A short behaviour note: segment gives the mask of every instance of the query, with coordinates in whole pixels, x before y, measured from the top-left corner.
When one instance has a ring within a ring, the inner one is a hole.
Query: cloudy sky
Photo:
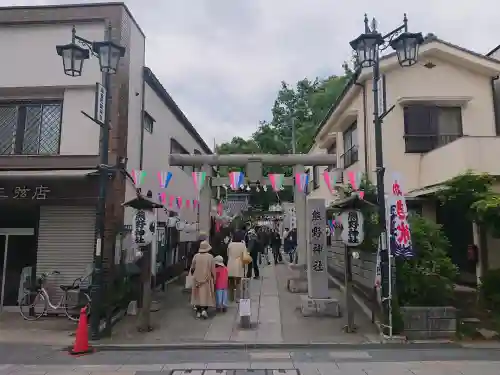
[[[270,110],[282,80],[293,83],[305,77],[312,78],[340,73],[342,62],[350,57],[349,41],[360,34],[363,28],[363,13],[376,17],[381,31],[386,32],[399,25],[406,11],[411,31],[432,32],[441,38],[481,53],[486,53],[500,43],[498,28],[500,5],[497,0],[421,0],[417,1],[397,0],[350,0],[346,1],[334,0],[126,0],[125,2],[147,36],[147,63],[211,147],[215,138],[218,143],[229,140],[234,136],[248,136],[256,130],[259,122],[270,118]],[[94,1],[0,0],[1,5],[28,5]]]

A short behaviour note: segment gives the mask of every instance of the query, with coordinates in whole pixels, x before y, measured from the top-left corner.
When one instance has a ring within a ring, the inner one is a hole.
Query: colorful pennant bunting
[[[165,172],[159,171],[157,175],[159,183],[161,188],[168,188],[168,186],[172,178],[172,172]]]
[[[175,198],[174,196],[170,196],[169,199],[169,208],[173,208],[173,203],[174,205]]]
[[[307,173],[296,173],[295,178],[295,182],[299,191],[302,192],[306,192],[309,181],[309,174]]]
[[[138,187],[145,182],[144,181],[146,175],[146,171],[140,170],[132,170],[132,178],[133,176],[135,186]]]
[[[177,206],[180,210],[182,207],[183,200],[182,197],[177,197],[176,200]]]
[[[243,185],[244,181],[244,174],[243,172],[235,171],[229,173],[230,185],[230,186],[233,190],[237,190]]]
[[[202,189],[205,183],[206,176],[206,172],[192,172],[192,177],[194,185],[198,192],[200,192]]]
[[[331,193],[333,193],[335,189],[336,182],[337,176],[335,172],[333,171],[331,171],[325,170],[323,173],[324,180],[327,187]]]
[[[284,178],[284,174],[269,174],[269,178],[272,189],[274,192],[278,192],[282,190],[283,188]]]
[[[351,188],[355,191],[360,190],[362,175],[360,172],[348,171],[347,173],[348,179],[348,183],[353,187]]]

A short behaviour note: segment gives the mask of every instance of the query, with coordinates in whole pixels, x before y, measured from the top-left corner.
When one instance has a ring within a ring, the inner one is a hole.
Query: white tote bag
[[[191,289],[193,286],[193,282],[194,278],[193,275],[189,274],[186,277],[185,285],[185,289]]]

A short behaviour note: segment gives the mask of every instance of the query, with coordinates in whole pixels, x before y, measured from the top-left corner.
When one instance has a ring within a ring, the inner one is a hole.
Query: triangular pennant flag
[[[358,191],[358,195],[360,199],[364,199],[365,193],[364,191]]]
[[[165,172],[159,171],[157,177],[158,175],[158,180],[161,188],[168,188],[168,186],[171,180],[173,175],[172,172]]]
[[[271,186],[274,192],[278,192],[282,190],[284,181],[284,175],[282,174],[269,174],[269,178]]]
[[[198,206],[198,200],[194,199],[193,200],[193,206],[192,204],[193,208],[197,208]]]
[[[146,171],[140,170],[132,170],[132,178],[133,176],[135,186],[138,187],[145,182],[144,181],[146,175]]]
[[[299,191],[302,192],[307,192],[307,188],[309,180],[309,174],[307,173],[296,173],[295,178],[295,182]]]
[[[243,172],[235,171],[229,173],[230,185],[230,187],[234,190],[238,190],[243,183],[244,181],[244,176]]]
[[[194,185],[198,192],[200,192],[202,189],[205,183],[206,176],[206,172],[192,172],[192,177]]]
[[[348,171],[347,174],[348,178],[348,182],[351,186],[353,190],[357,190],[358,188],[357,184],[356,186],[356,181],[355,172],[353,171]]]
[[[191,201],[188,199],[186,199],[185,203],[185,207],[188,208],[192,207],[191,206]]]
[[[183,200],[182,197],[177,197],[176,200],[177,206],[180,210],[182,207]]]
[[[335,189],[336,180],[337,176],[336,173],[332,171],[325,170],[323,173],[324,180],[327,187],[332,194]]]
[[[169,199],[169,208],[173,208],[173,206],[175,198],[174,196],[170,196]]]

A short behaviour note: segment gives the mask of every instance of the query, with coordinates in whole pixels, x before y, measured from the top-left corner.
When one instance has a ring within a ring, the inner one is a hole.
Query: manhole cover
[[[170,374],[175,375],[300,375],[299,370],[269,369],[266,370],[262,369],[236,369],[238,370],[230,369],[225,370],[175,370]]]

